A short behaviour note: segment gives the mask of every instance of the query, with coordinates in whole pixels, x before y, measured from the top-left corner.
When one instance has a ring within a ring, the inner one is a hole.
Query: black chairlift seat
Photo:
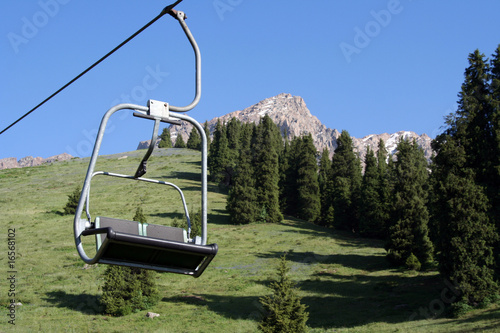
[[[104,217],[96,217],[95,228],[83,231],[81,235],[96,235],[96,241],[98,262],[114,264],[120,263],[127,266],[138,267],[160,271],[186,274],[196,277],[200,276],[216,254],[218,249],[217,244],[203,245],[192,244],[187,242],[187,234],[185,229],[137,222]]]
[[[126,103],[114,106],[106,112],[101,122],[74,219],[74,233],[76,248],[82,260],[88,264],[100,263],[136,267],[164,272],[178,273],[198,277],[203,273],[218,251],[217,244],[206,244],[207,240],[207,140],[205,132],[201,124],[184,113],[194,108],[200,100],[201,88],[201,64],[199,47],[184,21],[185,13],[171,9],[169,13],[177,19],[189,40],[195,53],[196,82],[195,87],[196,92],[194,100],[189,105],[181,107],[173,106],[161,101],[149,100],[147,106]],[[98,217],[92,222],[90,211],[90,190],[93,177],[102,175],[169,186],[174,188],[179,192],[187,221],[187,232],[183,229],[106,217]],[[153,151],[157,140],[160,121],[177,125],[183,122],[191,123],[201,136],[201,235],[191,238],[191,224],[185,198],[180,188],[169,182],[141,177],[146,173],[147,162]],[[155,121],[150,145],[134,176],[102,171],[94,171],[107,124],[111,116],[119,110],[133,111],[136,117]],[[97,249],[93,258],[86,255],[82,240],[94,235]],[[82,218],[84,207],[87,218]]]

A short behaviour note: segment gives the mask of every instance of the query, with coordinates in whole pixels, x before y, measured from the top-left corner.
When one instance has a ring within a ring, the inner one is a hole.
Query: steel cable
[[[125,40],[105,55],[95,62],[90,66],[75,77],[52,94],[44,100],[15,121],[8,126],[0,132],[0,136],[2,134],[22,120],[41,106],[51,99],[77,80],[95,67],[135,37],[154,23],[164,15],[168,13],[170,14],[171,10],[183,0],[177,0],[176,2],[164,8],[161,13]]]

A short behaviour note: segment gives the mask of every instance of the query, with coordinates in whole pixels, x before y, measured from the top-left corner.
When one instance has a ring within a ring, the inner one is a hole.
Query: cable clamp
[[[139,113],[134,113],[134,116],[154,120],[158,119],[163,122],[168,123],[175,125],[181,125],[181,120],[170,116],[169,108],[169,104],[165,102],[154,100],[148,100],[147,104],[148,108],[147,114]]]

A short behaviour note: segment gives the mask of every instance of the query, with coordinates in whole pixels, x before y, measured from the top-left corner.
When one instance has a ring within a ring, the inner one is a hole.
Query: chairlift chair
[[[99,263],[135,267],[159,271],[190,275],[196,277],[201,275],[218,251],[217,244],[206,244],[207,240],[207,139],[204,129],[196,120],[182,113],[192,109],[199,103],[201,92],[201,62],[199,48],[185,22],[185,16],[183,12],[171,9],[170,14],[177,19],[191,44],[195,53],[195,98],[189,105],[182,107],[172,106],[165,102],[153,100],[149,100],[146,106],[125,103],[114,106],[106,112],[102,119],[74,218],[74,234],[77,251],[84,262],[88,264]],[[92,222],[90,211],[90,194],[91,182],[94,176],[109,176],[173,187],[180,195],[187,221],[187,229],[177,228],[99,216]],[[173,183],[142,177],[146,172],[147,162],[153,151],[158,137],[159,126],[161,122],[179,125],[184,121],[191,123],[198,131],[202,139],[201,160],[201,236],[191,237],[191,223],[185,199],[182,190]],[[120,110],[134,111],[134,116],[154,121],[153,134],[149,147],[134,175],[126,175],[102,171],[94,171],[106,126],[111,115]],[[88,236],[96,237],[96,253],[91,259],[85,251],[81,240]],[[81,218],[85,206],[86,218]]]

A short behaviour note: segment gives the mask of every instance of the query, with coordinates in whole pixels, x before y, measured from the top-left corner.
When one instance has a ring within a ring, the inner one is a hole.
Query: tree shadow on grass
[[[194,295],[178,296],[162,299],[163,302],[180,303],[189,304],[199,306],[207,306],[210,310],[218,313],[230,319],[241,319],[260,320],[264,312],[262,306],[260,305],[258,296],[225,296],[217,295],[202,294],[198,295]]]
[[[385,269],[390,269],[390,265],[384,256],[376,255],[339,254],[323,255],[310,251],[304,252],[294,252],[287,252],[286,255],[287,260],[299,264],[307,264],[305,265],[320,263],[330,265],[337,265],[360,270],[371,271],[375,271]],[[264,259],[279,258],[285,253],[274,250],[273,252],[263,253],[257,254],[256,256]]]
[[[176,180],[180,180],[194,182],[193,186],[181,186],[183,191],[201,191],[201,175],[199,172],[177,171],[173,171],[168,174],[161,177],[157,178],[167,182],[171,182],[176,184]],[[227,190],[219,187],[218,185],[208,181],[207,187],[207,191],[213,193],[227,193]]]
[[[420,275],[413,273],[408,275],[342,274],[333,269],[326,271],[320,270],[311,274],[309,279],[297,282],[298,293],[302,298],[301,302],[306,305],[309,313],[309,319],[307,325],[312,328],[328,329],[337,328],[351,328],[376,323],[394,325],[415,321],[421,321],[434,330],[444,329],[442,321],[433,321],[434,318],[440,318],[446,315],[447,300],[452,295],[446,283],[437,275]],[[229,319],[245,319],[259,321],[264,312],[259,302],[259,297],[272,294],[272,289],[268,289],[260,296],[234,296],[229,292],[223,295],[202,294],[164,298],[164,302],[182,303],[205,307]],[[478,325],[486,325],[483,329],[492,328],[499,324],[500,320],[499,316],[500,311],[497,307],[473,318],[462,319],[464,323],[478,321]],[[269,286],[273,279],[255,279],[253,283]]]
[[[51,209],[53,210],[49,210],[44,213],[50,215],[52,214],[60,216],[65,216],[69,214],[67,214],[62,211],[60,211],[56,209]]]
[[[487,321],[489,326],[473,329],[469,332],[483,332],[487,330],[499,330],[500,326],[500,304],[497,305],[491,305],[493,308],[486,310],[482,314],[474,316],[469,318],[457,319],[457,321],[461,324],[469,323],[473,323],[481,321]]]
[[[66,308],[71,310],[78,311],[84,314],[98,314],[102,312],[99,300],[99,296],[86,294],[70,294],[63,291],[51,291],[46,294],[47,297],[43,298],[43,299],[56,306],[60,308]]]
[[[306,305],[309,313],[308,327],[326,329],[355,327],[375,323],[399,324],[413,320],[430,319],[419,317],[419,309],[429,304],[433,299],[434,295],[439,295],[439,288],[436,278],[430,279],[410,278],[404,283],[400,281],[394,281],[394,277],[386,277],[344,276],[340,275],[334,280],[314,279],[303,281],[297,285],[299,296],[307,292],[307,296],[302,297],[301,302]],[[259,301],[259,297],[272,294],[272,290],[268,289],[262,296],[239,296],[203,294],[163,298],[164,302],[182,303],[205,307],[229,319],[245,319],[259,321],[265,312]],[[431,283],[423,290],[412,290],[413,286],[422,282]],[[272,280],[254,281],[269,286]]]
[[[299,295],[308,295],[303,297],[301,302],[307,306],[310,315],[308,326],[316,328],[332,328],[353,327],[376,323],[398,324],[414,320],[430,319],[434,316],[438,317],[444,315],[444,309],[439,313],[432,313],[430,306],[431,302],[439,296],[443,286],[438,276],[427,277],[423,276],[404,277],[394,276],[372,276],[360,274],[352,275],[343,275],[332,272],[325,274],[320,274],[297,284]],[[257,282],[268,286],[272,281],[266,280]],[[425,309],[429,317],[422,317],[421,309]]]
[[[192,172],[176,171],[172,171],[169,177],[170,178],[175,178],[188,180],[195,181],[201,181],[201,174],[198,172]]]
[[[222,209],[213,209],[213,213],[209,213],[207,218],[209,224],[226,225],[231,225],[230,218],[226,210]]]
[[[364,238],[357,234],[343,230],[338,230],[331,228],[317,225],[307,221],[288,216],[287,216],[285,221],[281,223],[294,229],[285,230],[284,232],[303,234],[308,234],[314,236],[327,236],[335,238],[342,246],[355,247],[355,248],[366,247],[383,247],[385,242],[383,240],[371,238]]]
[[[302,291],[298,294],[306,294],[302,301],[309,307],[310,318],[307,324],[311,327],[326,328],[339,327],[350,327],[376,323],[401,323],[413,320],[430,319],[445,315],[445,307],[450,304],[445,302],[451,296],[446,284],[437,274],[419,273],[400,270],[398,274],[392,274],[390,265],[383,255],[368,255],[346,254],[318,255],[313,252],[287,252],[287,259],[290,263],[291,273],[298,271],[307,272],[308,278],[297,282],[297,287]],[[277,251],[256,255],[265,259],[282,257],[283,253]],[[273,281],[269,280],[261,280],[255,282],[267,286]],[[436,309],[436,305],[443,306]],[[381,275],[381,271],[387,272]]]

